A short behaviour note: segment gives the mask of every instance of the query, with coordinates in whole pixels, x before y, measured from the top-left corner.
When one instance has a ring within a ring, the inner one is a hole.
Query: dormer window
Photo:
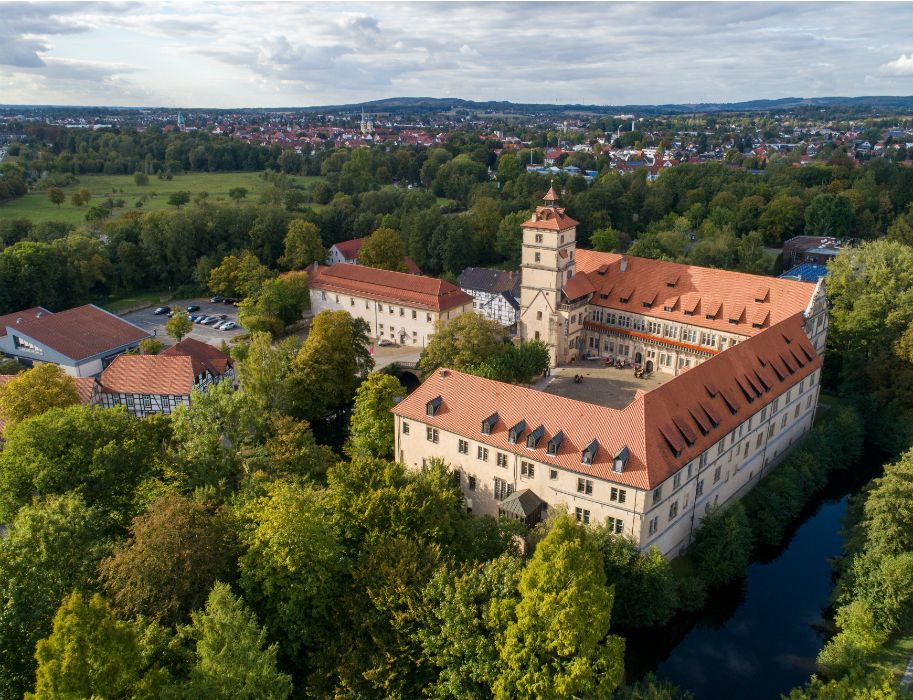
[[[550,439],[547,444],[547,453],[552,456],[557,456],[561,445],[564,439],[563,431],[560,431]]]
[[[587,465],[591,465],[594,463],[599,447],[598,440],[594,438],[589,445],[583,449],[581,456],[581,462]]]
[[[486,435],[490,435],[494,427],[497,423],[499,419],[499,415],[497,412],[486,418],[482,423],[481,432]]]
[[[520,421],[508,431],[508,442],[512,444],[516,444],[519,438],[522,434],[526,428],[525,420]]]
[[[531,449],[535,449],[539,440],[540,440],[544,433],[544,426],[540,424],[536,429],[535,429],[527,436],[526,443],[527,448]]]
[[[442,396],[438,395],[438,396],[431,400],[427,402],[426,407],[426,415],[431,416],[435,416],[443,402]]]
[[[629,457],[629,451],[627,446],[623,446],[613,457],[613,471],[619,473],[623,472]]]

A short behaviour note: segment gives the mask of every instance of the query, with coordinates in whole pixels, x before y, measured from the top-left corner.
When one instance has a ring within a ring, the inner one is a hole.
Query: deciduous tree
[[[295,219],[289,225],[284,244],[284,253],[278,262],[285,270],[298,270],[303,269],[315,262],[323,262],[326,258],[326,251],[322,243],[319,231],[314,224],[300,219]]]
[[[193,324],[190,320],[186,311],[179,310],[166,322],[165,327],[166,333],[177,341],[180,342],[183,337],[190,333],[193,329]]]
[[[370,374],[360,385],[356,391],[354,408],[350,422],[349,438],[346,450],[352,455],[389,459],[393,457],[394,442],[393,437],[394,419],[391,409],[408,393],[396,378],[390,375],[375,372]]]
[[[51,364],[43,364],[21,373],[4,384],[0,384],[0,418],[6,421],[7,430],[30,417],[38,416],[52,408],[61,408],[79,403],[79,396],[75,380],[63,372],[58,366]]]
[[[472,311],[461,315],[449,322],[439,321],[436,326],[434,335],[422,354],[420,364],[422,371],[428,373],[440,367],[461,370],[483,362],[494,357],[502,351],[507,338],[507,333],[504,327],[492,320],[486,319]]]
[[[395,230],[387,228],[379,228],[364,240],[358,255],[359,264],[370,267],[403,272],[407,270],[405,263],[405,248],[402,240]]]
[[[56,187],[48,188],[47,195],[50,202],[54,204],[58,207],[65,201],[66,197],[65,192],[61,189]]]

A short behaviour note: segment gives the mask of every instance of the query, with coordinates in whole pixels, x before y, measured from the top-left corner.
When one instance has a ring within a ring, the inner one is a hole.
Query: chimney
[[[441,369],[440,372],[440,376],[443,378],[445,378],[449,375],[449,371],[446,369]]]
[[[622,257],[621,261],[620,262],[620,270],[623,274],[627,269],[628,262],[626,257]]]

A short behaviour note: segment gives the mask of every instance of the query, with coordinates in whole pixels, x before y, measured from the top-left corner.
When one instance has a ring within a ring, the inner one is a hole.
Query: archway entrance
[[[654,367],[654,364],[652,360],[648,360],[646,363],[646,370],[648,373],[653,371]]]
[[[641,352],[636,352],[634,356],[634,362],[639,365],[643,362],[643,356]]]

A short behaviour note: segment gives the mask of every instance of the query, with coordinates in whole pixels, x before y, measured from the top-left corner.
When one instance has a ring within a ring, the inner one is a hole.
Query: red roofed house
[[[379,340],[388,340],[404,345],[425,346],[435,330],[437,320],[446,322],[473,308],[473,298],[451,283],[435,278],[344,263],[337,263],[329,266],[314,265],[309,270],[311,307],[315,314],[325,310],[343,310],[366,321],[371,329],[371,336]]]
[[[364,239],[354,239],[334,244],[330,247],[327,262],[328,265],[343,262],[351,264],[358,264],[358,255],[362,246]],[[409,273],[418,275],[423,274],[421,270],[411,257],[406,256],[404,262]]]
[[[89,377],[98,375],[113,358],[126,351],[137,348],[141,340],[152,337],[151,333],[94,305],[87,305],[54,313],[40,307],[0,316],[0,351],[28,366],[44,362],[58,365],[68,374],[75,377]]]
[[[154,413],[170,414],[175,407],[181,404],[189,405],[192,390],[203,391],[225,379],[231,381],[234,377],[233,366],[229,357],[217,349],[192,339],[186,339],[159,355],[120,355],[104,370],[99,379],[98,403],[107,408],[122,405],[133,415],[140,417]]]
[[[616,532],[629,534],[644,549],[654,545],[667,556],[677,556],[690,543],[697,524],[711,506],[740,498],[773,468],[812,425],[817,404],[827,325],[827,307],[822,283],[812,284],[575,249],[576,222],[556,205],[557,195],[551,190],[523,228],[520,338],[542,340],[551,346],[553,364],[571,362],[585,355],[622,358],[673,377],[650,391],[640,391],[616,409],[442,369],[394,408],[396,458],[415,469],[437,456],[455,468],[468,506],[474,513],[511,516],[531,524],[540,520],[551,506],[563,505],[583,523],[608,523]]]

